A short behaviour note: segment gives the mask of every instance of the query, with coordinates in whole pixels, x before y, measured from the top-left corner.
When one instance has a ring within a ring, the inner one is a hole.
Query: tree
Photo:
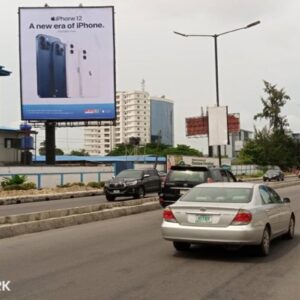
[[[70,155],[77,156],[89,156],[89,153],[84,149],[81,149],[77,150],[72,150],[70,153]]]
[[[271,165],[277,165],[284,169],[285,168],[294,166],[298,164],[297,146],[295,142],[289,134],[287,129],[288,123],[286,116],[281,116],[281,109],[290,98],[283,89],[278,90],[275,85],[273,85],[266,81],[264,81],[264,91],[267,95],[267,98],[261,98],[263,106],[263,111],[254,116],[254,120],[261,119],[263,118],[268,120],[269,124],[269,128],[265,127],[260,131],[255,128],[254,139],[248,141],[241,151],[239,156],[239,160],[248,164]]]
[[[271,130],[276,131],[284,131],[288,124],[286,117],[280,115],[282,107],[286,104],[287,100],[290,100],[290,97],[285,93],[284,89],[277,89],[276,86],[266,81],[262,81],[264,82],[264,91],[267,95],[267,98],[261,98],[263,106],[263,112],[259,113],[254,116],[254,120],[261,119],[265,119],[269,120],[269,126]]]
[[[39,154],[40,155],[46,155],[46,141],[44,141],[40,143]],[[58,155],[64,155],[63,149],[62,151],[60,148],[55,148],[55,154]]]
[[[181,155],[200,156],[204,156],[201,152],[186,145],[177,145],[176,147],[172,147],[168,145],[163,144],[159,144],[159,145],[152,143],[150,143],[143,146],[138,147],[136,153],[134,150],[134,146],[127,144],[120,144],[113,150],[107,155],[111,156],[128,155],[132,155],[135,153],[142,155],[156,155],[160,156],[175,155]]]
[[[249,164],[255,164],[267,166],[268,165],[275,165],[279,166],[284,169],[288,167],[292,167],[298,164],[298,158],[295,154],[296,150],[296,145],[293,139],[289,136],[280,132],[281,131],[273,132],[269,131],[265,128],[261,131],[255,130],[255,136],[253,140],[249,140],[245,145],[241,151],[239,157],[242,163]]]

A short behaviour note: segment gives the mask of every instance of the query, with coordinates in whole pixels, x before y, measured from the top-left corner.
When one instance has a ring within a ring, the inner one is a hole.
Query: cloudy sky
[[[175,144],[184,143],[207,152],[205,139],[186,139],[185,134],[185,117],[198,116],[202,107],[213,106],[216,102],[215,89],[214,44],[212,38],[186,38],[173,34],[173,30],[190,34],[214,34],[241,27],[258,20],[262,21],[260,25],[223,36],[218,38],[220,105],[227,105],[230,113],[240,113],[242,129],[253,130],[254,125],[263,127],[264,123],[253,123],[253,116],[263,108],[260,99],[263,95],[263,79],[284,89],[291,98],[283,112],[288,118],[292,131],[300,133],[300,89],[299,84],[300,50],[300,0],[292,0],[151,0],[80,1],[56,0],[43,1],[35,0],[0,0],[1,51],[0,64],[13,72],[10,77],[0,77],[0,125],[18,126],[21,120],[19,82],[18,6],[42,6],[46,3],[50,6],[77,6],[80,2],[85,6],[115,5],[117,90],[140,90],[142,78],[146,81],[146,90],[153,96],[165,96],[174,101],[175,119]],[[57,146],[67,151],[83,147],[82,129],[69,129],[57,131]],[[42,129],[38,136],[38,144],[45,139]]]

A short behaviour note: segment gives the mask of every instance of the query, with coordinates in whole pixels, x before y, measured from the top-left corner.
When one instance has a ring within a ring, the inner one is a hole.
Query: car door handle
[[[266,212],[268,213],[272,210],[269,209],[267,209]]]

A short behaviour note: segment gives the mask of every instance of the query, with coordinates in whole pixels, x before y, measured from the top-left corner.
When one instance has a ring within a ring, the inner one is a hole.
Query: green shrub
[[[64,184],[55,186],[59,188],[64,188],[71,187],[71,183],[66,183]]]
[[[26,182],[28,183],[19,184],[15,184],[7,185],[3,186],[3,190],[7,191],[12,190],[25,190],[36,189],[36,184],[32,182]]]
[[[86,185],[93,188],[103,188],[105,183],[103,182],[90,182]]]
[[[75,182],[70,184],[72,185],[70,186],[85,186],[85,184],[81,182]]]
[[[27,177],[24,175],[13,175],[10,177],[4,177],[4,178],[1,183],[1,185],[3,188],[7,186],[11,186],[20,185],[26,182],[27,181]]]
[[[31,182],[26,182],[21,185],[21,186],[23,190],[37,189],[35,188],[37,188],[35,183]]]
[[[85,184],[81,182],[75,182],[71,183],[66,183],[62,185],[57,185],[58,188],[66,188],[74,186],[85,186]]]

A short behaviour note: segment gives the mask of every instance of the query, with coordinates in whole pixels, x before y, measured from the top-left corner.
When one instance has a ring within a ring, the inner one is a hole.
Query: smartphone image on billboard
[[[73,43],[67,43],[66,46],[66,77],[67,93],[67,97],[72,98],[77,98],[81,97],[81,88],[79,64],[79,53],[77,48],[75,44]]]
[[[53,78],[53,97],[60,98],[66,98],[67,96],[66,79],[66,55],[65,44],[60,41],[55,41],[52,45],[52,56]]]
[[[100,96],[100,83],[99,85],[100,77],[100,68],[98,60],[96,56],[92,56],[90,52],[85,49],[81,49],[79,52],[79,59],[80,79],[81,97],[85,98],[98,97]]]
[[[60,39],[47,35],[40,34],[36,36],[36,54],[37,76],[37,93],[39,97],[44,98],[49,98],[53,97],[53,78],[52,55],[52,46],[53,42],[59,42]]]

